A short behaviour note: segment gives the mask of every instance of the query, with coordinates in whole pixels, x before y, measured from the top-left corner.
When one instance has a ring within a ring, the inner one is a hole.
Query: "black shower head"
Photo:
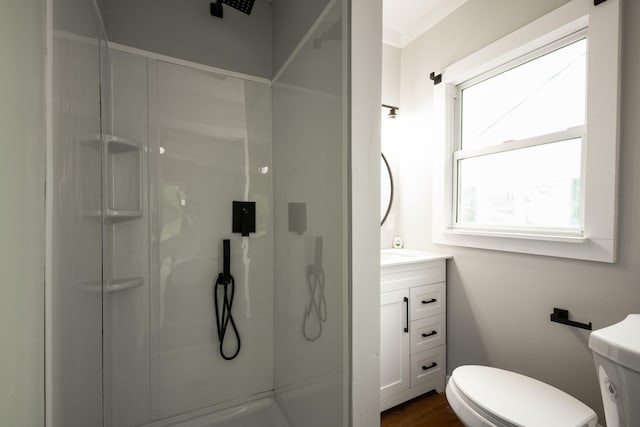
[[[251,13],[255,0],[218,0],[215,2],[210,3],[210,11],[211,15],[221,18],[223,17],[222,3],[224,3],[231,7],[236,9],[248,15]]]
[[[251,13],[255,0],[222,0],[223,2],[224,3],[248,15]]]

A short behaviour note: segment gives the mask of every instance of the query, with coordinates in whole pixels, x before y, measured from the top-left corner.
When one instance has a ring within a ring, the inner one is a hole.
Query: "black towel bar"
[[[577,322],[569,320],[569,314],[568,310],[558,308],[554,308],[554,312],[550,316],[550,321],[588,330],[592,330],[592,322],[587,323],[589,324]]]

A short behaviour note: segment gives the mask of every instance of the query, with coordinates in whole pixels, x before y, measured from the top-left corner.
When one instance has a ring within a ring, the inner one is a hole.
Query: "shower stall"
[[[336,426],[349,424],[349,401],[348,172],[346,1],[330,0],[306,33],[287,62],[273,78],[266,79],[165,56],[108,41],[97,7],[91,2],[79,2],[73,16],[64,15],[64,2],[54,0],[51,49],[52,104],[51,109],[52,136],[47,159],[48,225],[50,229],[48,271],[51,288],[48,302],[47,417],[52,426]],[[224,240],[230,247],[225,257]]]

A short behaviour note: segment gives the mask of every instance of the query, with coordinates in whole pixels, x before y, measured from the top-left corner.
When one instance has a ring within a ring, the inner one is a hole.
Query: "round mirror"
[[[381,222],[381,226],[384,224],[388,216],[392,206],[394,191],[393,178],[390,166],[386,158],[382,152],[381,155]]]

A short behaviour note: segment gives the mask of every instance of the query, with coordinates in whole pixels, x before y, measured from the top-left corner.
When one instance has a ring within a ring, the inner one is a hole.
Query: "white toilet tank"
[[[633,427],[640,426],[640,314],[630,314],[623,321],[591,333],[589,341],[589,346],[593,351],[605,412],[607,427]]]

